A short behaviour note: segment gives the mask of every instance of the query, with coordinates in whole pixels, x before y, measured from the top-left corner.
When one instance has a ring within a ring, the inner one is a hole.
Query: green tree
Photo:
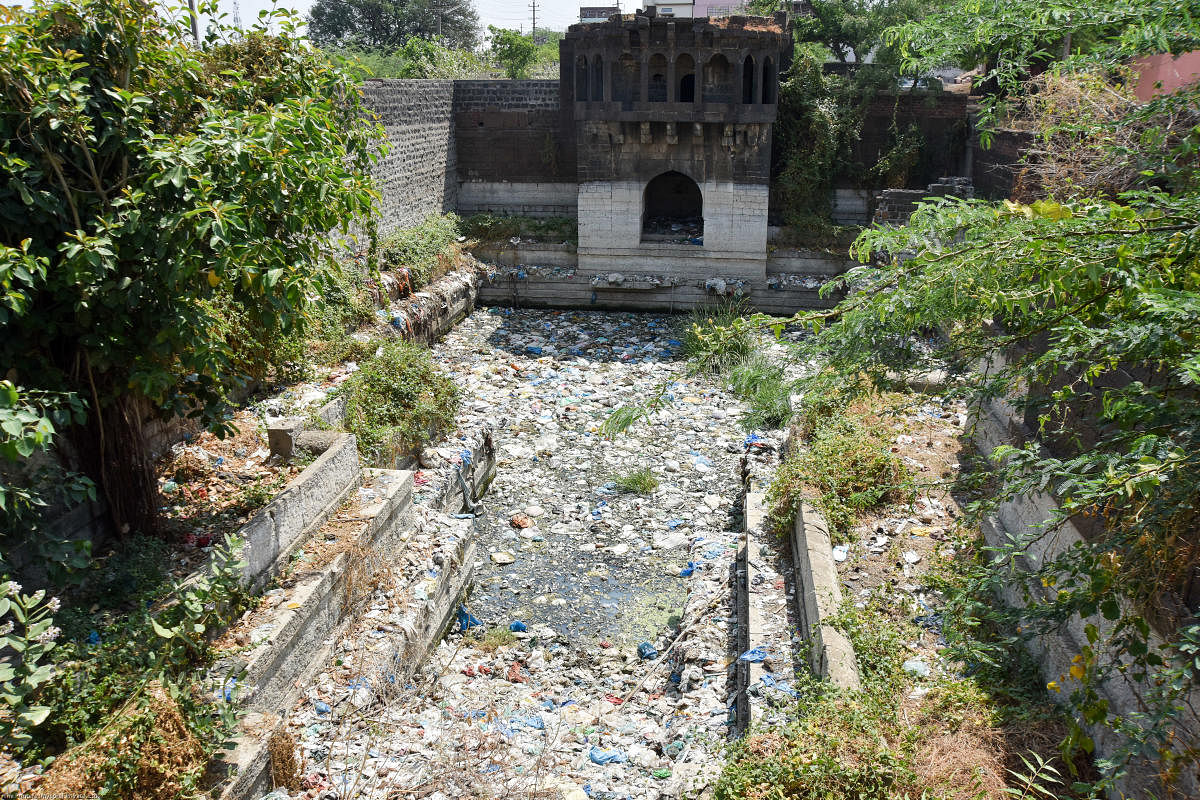
[[[536,61],[538,48],[532,36],[524,35],[517,31],[489,26],[492,54],[501,65],[510,79],[518,79],[528,77],[530,68]]]
[[[1137,102],[1120,65],[1137,54],[1193,45],[1200,30],[1196,8],[1156,2],[1104,3],[1066,7],[1032,2],[944,2],[932,16],[897,27],[885,35],[915,72],[980,59],[1023,125],[1038,134],[1027,164],[1036,181],[1028,202],[943,200],[923,205],[905,227],[869,229],[853,249],[864,263],[838,283],[849,294],[831,311],[797,316],[814,330],[798,357],[823,367],[802,381],[805,397],[827,401],[935,372],[946,377],[947,391],[975,406],[1001,396],[1023,411],[1037,438],[1021,446],[993,450],[990,490],[971,510],[977,520],[1008,499],[1051,492],[1060,506],[1009,542],[988,548],[946,615],[951,644],[969,642],[960,632],[984,628],[1012,633],[994,644],[1000,650],[1074,623],[1086,638],[1061,688],[1078,721],[1066,745],[1092,750],[1084,725],[1107,725],[1124,737],[1125,749],[1098,763],[1110,781],[1121,773],[1126,758],[1157,753],[1165,777],[1200,754],[1196,712],[1189,702],[1200,682],[1200,629],[1184,598],[1200,562],[1200,340],[1200,187],[1194,163],[1200,140],[1200,89],[1194,88],[1144,104]],[[1123,717],[1110,708],[1102,687],[1128,677],[1151,688],[1139,697],[1145,707]],[[1028,553],[1070,520],[1086,531],[1086,541],[1038,559]],[[1013,609],[994,602],[1000,590],[1021,598]],[[986,662],[993,654],[974,645],[963,657]]]
[[[439,41],[452,48],[471,50],[477,43],[478,16],[470,0],[317,0],[311,8],[308,19],[308,32],[314,43],[325,49],[350,49],[391,52],[401,47],[412,37]]]
[[[148,0],[39,0],[30,9],[0,8],[0,156],[7,179],[0,193],[0,360],[16,383],[40,390],[71,393],[88,401],[87,422],[64,430],[80,468],[100,488],[118,530],[154,530],[158,494],[141,430],[145,410],[189,416],[221,430],[228,391],[247,378],[237,347],[222,331],[221,301],[236,303],[253,329],[284,334],[299,329],[335,266],[328,231],[344,231],[371,211],[370,171],[376,128],[365,121],[356,77],[331,65],[298,35],[298,20],[284,13],[268,19],[282,30],[276,37],[257,29],[244,37],[213,22],[201,47],[190,45],[187,13],[168,15]]]

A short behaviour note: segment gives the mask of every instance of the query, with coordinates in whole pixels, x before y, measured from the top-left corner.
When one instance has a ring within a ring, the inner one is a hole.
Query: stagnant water
[[[450,634],[409,687],[390,687],[372,674],[371,653],[379,650],[398,600],[397,591],[381,588],[365,618],[338,648],[338,661],[312,684],[287,719],[300,744],[308,786],[349,796],[636,798],[694,796],[715,779],[732,722],[736,625],[732,603],[732,571],[740,513],[737,465],[745,446],[738,403],[706,377],[688,377],[680,351],[680,317],[494,309],[476,312],[433,348],[435,357],[463,390],[462,426],[473,429],[485,421],[494,427],[499,469],[474,521],[481,546],[469,611],[492,630],[522,629],[507,641]],[[600,437],[599,428],[615,407],[647,400],[665,387],[663,408],[611,441]],[[639,468],[649,469],[658,485],[646,494],[620,492],[615,480]]]

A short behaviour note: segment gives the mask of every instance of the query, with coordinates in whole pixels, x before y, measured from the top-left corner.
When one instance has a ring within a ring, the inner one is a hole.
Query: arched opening
[[[649,60],[648,66],[649,74],[647,102],[667,102],[667,71],[667,59],[661,54],[655,54]]]
[[[623,110],[631,110],[634,103],[641,101],[641,87],[640,83],[641,75],[641,66],[640,61],[629,54],[625,54],[620,57],[616,68],[613,72],[612,100],[620,102]]]
[[[756,81],[755,68],[755,62],[753,56],[747,55],[743,63],[742,90],[742,104],[753,104],[755,101],[755,85]]]
[[[703,200],[700,188],[692,178],[675,171],[669,171],[654,178],[646,186],[643,198],[642,241],[655,241],[699,245],[703,245]]]
[[[685,103],[695,103],[695,62],[691,55],[685,53],[679,56],[676,62],[676,75],[678,83],[678,90],[677,101]]]
[[[704,69],[703,92],[704,101],[708,103],[735,103],[734,82],[732,65],[724,55],[718,53],[709,60]]]
[[[762,91],[763,95],[762,102],[765,104],[773,104],[777,102],[777,78],[776,69],[773,60],[769,57],[765,57],[763,67],[763,87]]]
[[[597,54],[593,58],[590,73],[591,90],[589,95],[592,101],[600,102],[604,100],[604,76],[603,61],[601,56]]]
[[[590,85],[588,71],[588,60],[586,56],[580,56],[576,59],[575,72],[575,100],[584,102],[588,101],[588,94]]]

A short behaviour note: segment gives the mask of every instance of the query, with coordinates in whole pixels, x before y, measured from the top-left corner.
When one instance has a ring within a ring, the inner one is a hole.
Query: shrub
[[[886,500],[896,499],[906,475],[906,470],[890,451],[890,443],[884,431],[855,413],[823,418],[813,433],[807,447],[784,462],[769,490],[768,498],[774,523],[782,528],[790,525],[798,502],[808,487],[816,496],[816,500],[829,525],[831,537],[836,541],[847,541],[849,529],[862,514]]]
[[[366,360],[347,384],[346,428],[357,436],[360,452],[373,463],[384,465],[393,463],[396,458],[410,454],[432,435],[451,426],[459,403],[459,392],[454,382],[440,372],[431,360],[428,348],[397,339],[385,343],[376,355]]]
[[[380,245],[380,268],[387,271],[408,272],[411,290],[416,291],[452,269],[457,261],[458,253],[456,241],[460,235],[459,218],[452,214],[432,216],[420,225],[391,232],[382,238]]]
[[[613,481],[621,492],[634,494],[650,494],[658,487],[659,481],[650,469],[643,467],[625,474],[613,476]]]
[[[690,313],[687,325],[682,335],[682,352],[698,369],[715,373],[722,373],[751,357],[754,352],[754,343],[748,327],[743,324],[742,318],[745,311],[745,302],[739,299],[724,299],[708,306],[698,306]]]

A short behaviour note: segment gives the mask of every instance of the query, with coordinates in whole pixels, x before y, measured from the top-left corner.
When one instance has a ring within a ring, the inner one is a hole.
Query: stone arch
[[[678,83],[677,102],[694,103],[696,99],[696,86],[695,61],[689,53],[683,53],[676,59],[676,79]]]
[[[604,100],[604,73],[603,60],[600,54],[595,54],[592,60],[590,70],[590,81],[591,89],[589,95],[592,101],[599,102]]]
[[[763,65],[762,90],[762,102],[765,104],[772,104],[777,103],[778,77],[774,61],[770,56],[764,58]]]
[[[668,98],[668,85],[667,81],[668,69],[668,63],[666,57],[659,53],[650,56],[648,63],[648,71],[649,77],[647,93],[647,102],[666,102]]]
[[[589,91],[590,87],[588,58],[584,55],[577,56],[575,67],[575,97],[576,101],[587,102],[589,99]]]
[[[747,55],[743,63],[742,80],[742,98],[741,102],[744,104],[751,104],[755,103],[755,93],[757,81],[755,58],[751,55]]]
[[[647,183],[643,192],[642,215],[642,240],[659,240],[702,239],[704,224],[702,191],[694,179],[678,171],[667,171],[656,176]]]
[[[712,56],[704,67],[702,90],[705,103],[735,103],[733,67],[727,58],[721,52]]]

